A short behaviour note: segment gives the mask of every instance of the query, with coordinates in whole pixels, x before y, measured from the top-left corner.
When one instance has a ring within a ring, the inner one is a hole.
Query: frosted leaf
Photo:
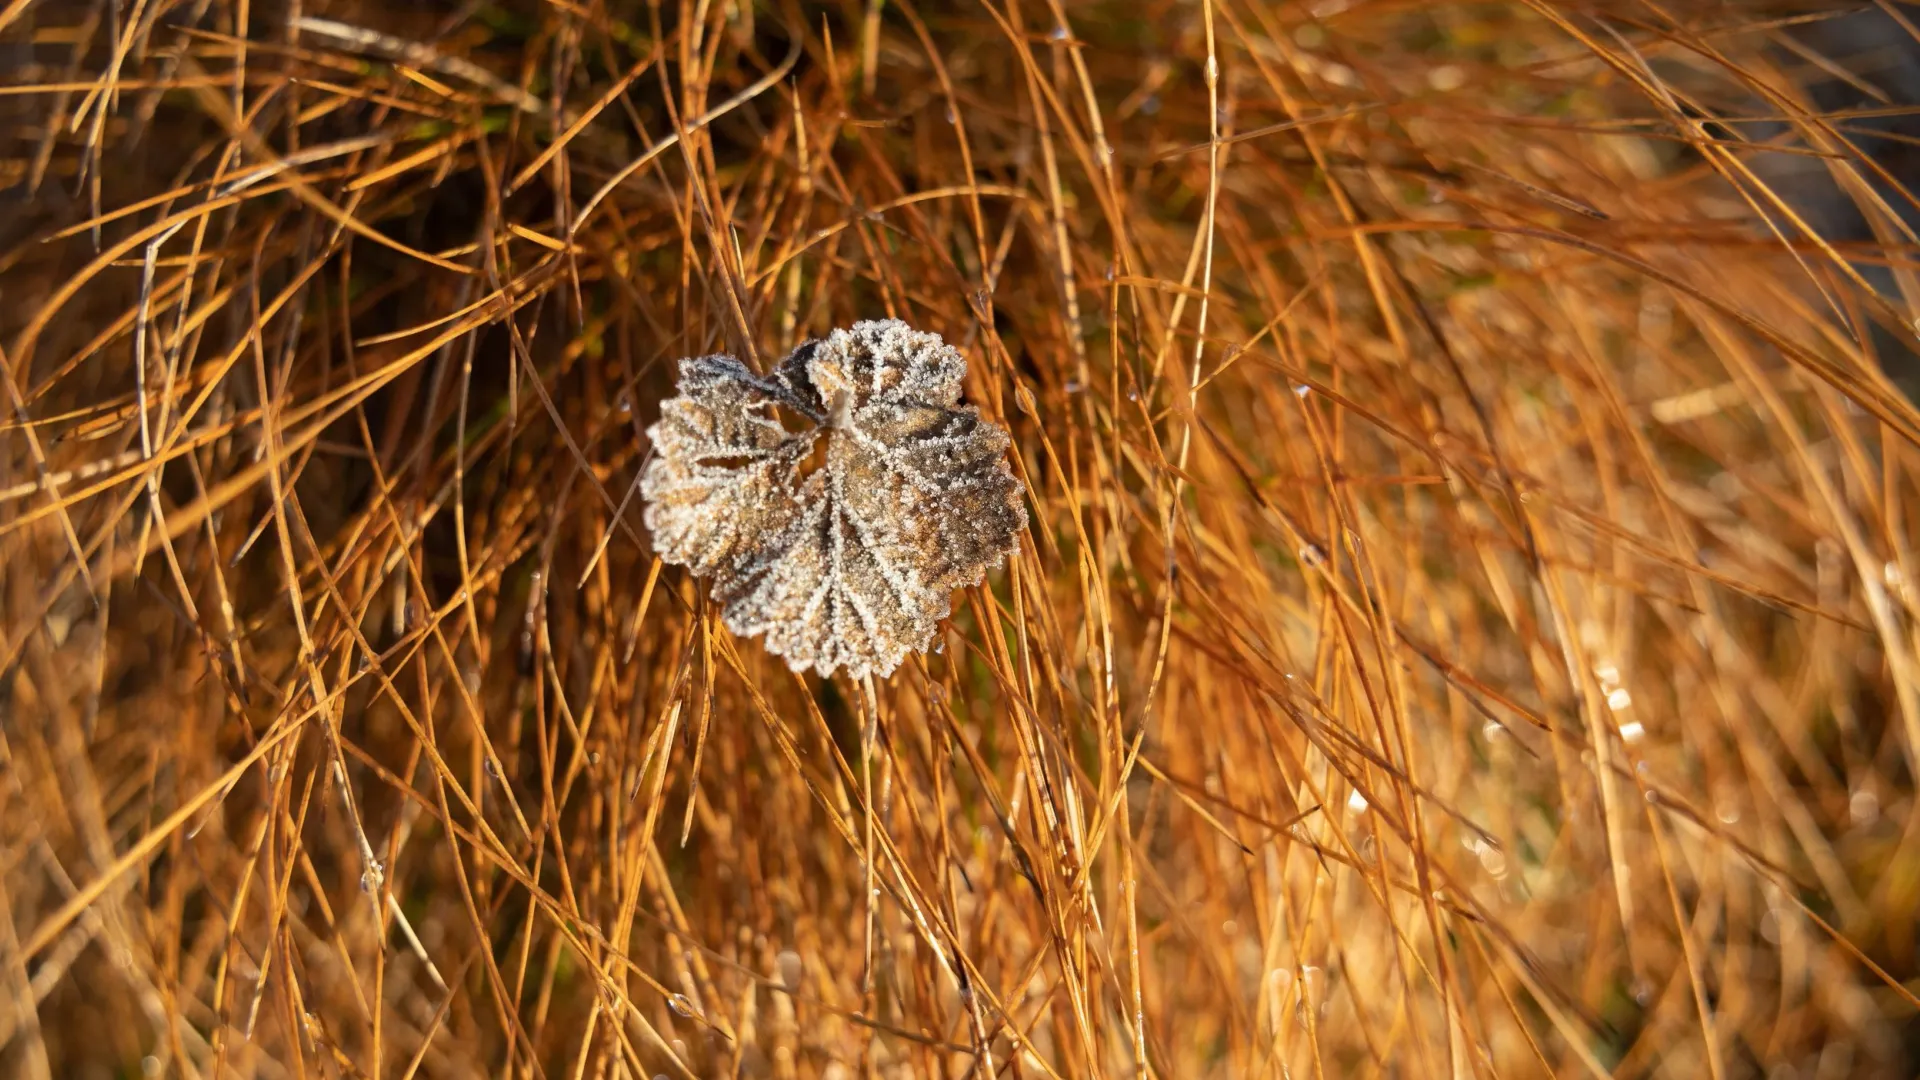
[[[966,359],[935,334],[916,331],[896,320],[865,321],[800,346],[764,378],[728,355],[682,360],[678,395],[664,403],[661,420],[648,431],[655,453],[641,479],[646,522],[661,558],[710,578],[727,627],[742,636],[758,636],[796,670],[845,671],[853,677],[890,674],[909,651],[924,649],[949,609],[953,590],[976,583],[1016,547],[1027,522],[1022,487],[1006,463],[1009,435],[960,401]]]

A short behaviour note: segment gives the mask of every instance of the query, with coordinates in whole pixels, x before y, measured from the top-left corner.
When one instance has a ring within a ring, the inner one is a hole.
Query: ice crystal
[[[710,578],[726,625],[736,634],[759,637],[796,670],[885,676],[911,651],[925,649],[957,588],[975,584],[1016,547],[1027,522],[1022,487],[1007,465],[1008,433],[959,401],[966,359],[935,334],[916,331],[898,320],[864,321],[799,347],[763,378],[729,355],[682,360],[677,395],[664,403],[661,419],[648,431],[655,453],[642,478],[646,522],[661,558]]]

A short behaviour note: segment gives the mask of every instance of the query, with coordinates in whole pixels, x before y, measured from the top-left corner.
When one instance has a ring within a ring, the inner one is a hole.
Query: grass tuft
[[[1920,1072],[1920,619],[1917,202],[1909,187],[1920,23],[1904,4],[911,0],[884,2],[0,0],[0,770],[0,1073],[25,1077],[1446,1077],[1905,1078]],[[700,583],[653,558],[635,485],[678,357],[728,351],[763,370],[804,339],[880,316],[939,333],[969,356],[967,399],[1009,430],[1033,526],[1015,561],[959,596],[934,650],[873,684],[803,678],[722,626]]]

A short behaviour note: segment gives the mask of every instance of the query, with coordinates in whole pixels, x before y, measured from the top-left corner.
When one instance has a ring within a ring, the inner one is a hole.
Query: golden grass
[[[1839,5],[983,0],[446,3],[0,2],[0,49],[23,78],[0,85],[0,383],[0,1072],[26,1077],[1910,1077],[1920,1070],[1920,808],[1914,528],[1920,416],[1875,361],[1913,331],[1912,199],[1857,141],[1901,106],[1820,111],[1805,86],[1850,71],[1792,36]],[[801,678],[719,625],[697,582],[653,560],[632,488],[677,357],[727,349],[764,366],[809,334],[884,314],[942,333],[970,356],[969,398],[1012,429],[1034,527],[1016,563],[960,597],[938,647],[875,688]],[[1831,176],[1869,218],[1872,240],[1818,234],[1781,163]]]

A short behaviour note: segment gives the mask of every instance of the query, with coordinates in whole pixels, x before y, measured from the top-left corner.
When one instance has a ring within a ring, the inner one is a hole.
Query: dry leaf
[[[852,677],[890,674],[909,651],[925,649],[957,588],[973,585],[1016,548],[1027,523],[1022,487],[1007,465],[1008,434],[959,400],[966,359],[938,336],[886,320],[861,322],[799,347],[765,378],[725,354],[682,361],[678,395],[664,403],[661,420],[648,431],[656,453],[642,477],[647,523],[661,557],[710,578],[726,624],[736,634],[759,637],[796,670],[845,671]]]

